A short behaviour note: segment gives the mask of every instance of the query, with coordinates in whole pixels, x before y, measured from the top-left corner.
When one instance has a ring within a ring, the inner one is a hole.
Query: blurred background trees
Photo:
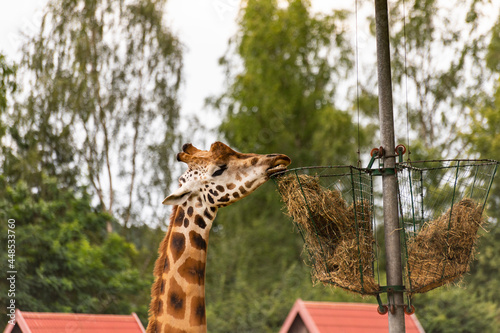
[[[18,112],[10,115],[12,138],[16,143],[18,154],[38,154],[41,165],[29,165],[34,170],[45,169],[68,185],[84,182],[89,184],[103,210],[115,216],[123,226],[128,227],[138,218],[155,218],[156,204],[171,183],[171,164],[174,146],[179,144],[176,128],[179,116],[179,107],[176,94],[181,80],[182,56],[179,42],[164,25],[162,17],[165,1],[61,1],[51,1],[43,18],[40,32],[25,43],[20,67],[23,77],[24,96],[15,107]],[[19,170],[21,174],[31,170]]]
[[[182,43],[164,24],[165,1],[53,0],[48,5],[39,33],[26,40],[20,64],[9,64],[0,54],[0,133],[2,153],[0,157],[0,217],[16,219],[19,281],[18,307],[24,310],[120,313],[136,311],[145,323],[154,260],[167,220],[158,206],[179,173],[174,158],[182,143],[191,139],[179,133],[180,105],[178,90],[183,78]],[[378,144],[378,111],[375,54],[366,49],[358,56],[367,72],[356,81],[354,19],[352,11],[340,10],[320,14],[314,13],[308,0],[247,0],[240,12],[237,32],[219,62],[226,74],[226,88],[222,94],[207,98],[207,107],[222,121],[216,135],[240,152],[286,153],[294,160],[292,166],[354,164]],[[432,0],[410,0],[391,3],[391,34],[397,143],[410,143],[411,159],[467,157],[500,159],[500,18],[485,27],[484,18],[490,7],[488,1],[469,0],[460,8]],[[210,332],[277,332],[296,298],[327,301],[375,301],[321,286],[312,287],[308,267],[302,263],[302,240],[284,213],[271,181],[248,198],[222,210],[213,227],[207,267],[207,313]],[[415,298],[418,317],[428,332],[492,332],[499,326],[500,310],[498,278],[500,183],[498,176],[490,193],[488,214],[491,224],[481,240],[477,258],[462,288],[443,288]],[[4,245],[6,224],[0,224],[0,237]],[[373,5],[371,1],[360,2],[360,12]],[[366,19],[373,32],[373,18],[370,13]],[[6,251],[1,251],[2,266],[6,261]]]
[[[165,26],[163,19],[165,1],[90,1],[54,0],[49,3],[43,16],[39,33],[26,39],[18,72],[18,85],[23,88],[12,107],[1,110],[2,130],[2,218],[17,218],[19,280],[26,284],[16,298],[18,308],[35,311],[113,312],[119,313],[137,311],[143,320],[147,318],[152,267],[157,254],[157,247],[166,219],[157,206],[172,181],[173,162],[180,136],[176,128],[179,117],[177,94],[181,79],[182,55],[180,43]],[[13,68],[5,67],[2,59],[2,91],[10,87]],[[5,100],[2,92],[2,107]]]
[[[283,152],[293,157],[293,166],[316,165],[356,164],[356,149],[366,152],[378,142],[374,126],[362,124],[377,124],[376,86],[372,80],[362,81],[358,105],[355,95],[338,96],[338,83],[354,76],[353,41],[343,29],[349,21],[348,13],[340,11],[324,16],[313,15],[306,1],[288,1],[286,6],[280,6],[276,1],[248,1],[239,21],[240,28],[221,61],[228,76],[228,89],[226,93],[209,101],[224,115],[220,132],[230,144],[259,152]],[[396,111],[398,115],[397,132],[398,143],[410,143],[413,159],[463,157],[469,153],[477,158],[478,147],[472,147],[476,131],[468,139],[459,133],[469,133],[470,118],[485,101],[478,97],[494,75],[483,63],[487,53],[490,30],[479,32],[478,21],[482,8],[480,2],[471,2],[469,10],[462,16],[453,16],[454,8],[443,9],[434,1],[410,1],[405,14],[399,1],[391,9],[394,81]],[[223,307],[216,307],[208,302],[208,309],[214,319],[209,324],[214,331],[257,331],[276,330],[281,323],[272,321],[280,312],[283,319],[296,297],[319,300],[360,300],[336,290],[332,292],[322,287],[311,289],[306,277],[308,269],[300,262],[300,238],[293,235],[287,222],[279,215],[276,196],[268,183],[269,190],[259,191],[246,200],[227,208],[215,222],[222,225],[213,232],[211,252],[213,260],[208,265],[208,283],[220,287],[208,291],[208,298]],[[426,327],[435,332],[472,332],[474,327],[493,332],[498,322],[498,303],[492,303],[494,298],[479,296],[481,288],[490,289],[479,282],[476,290],[462,291],[454,287],[435,292],[432,296],[416,297],[418,313]],[[473,293],[467,312],[455,299],[468,293]],[[434,298],[449,308],[437,317]],[[288,306],[268,305],[266,296],[286,302]],[[351,107],[341,111],[334,101],[350,100]],[[484,235],[484,247],[493,246],[492,233]],[[500,156],[486,148],[484,158]],[[221,260],[228,260],[230,269],[226,271]],[[484,258],[481,249],[478,262],[492,260]],[[262,318],[257,322],[263,327],[255,327],[254,318]],[[274,278],[275,272],[281,272],[281,279]],[[375,77],[375,57],[371,66]],[[362,119],[358,130],[358,111]],[[499,114],[497,106],[491,114]],[[460,319],[452,314],[461,312]],[[254,209],[265,205],[266,210]],[[472,274],[466,281],[475,280]],[[257,294],[259,301],[251,301]],[[219,316],[227,308],[227,315]]]
[[[358,132],[353,113],[339,108],[335,103],[338,84],[353,70],[353,53],[343,27],[349,13],[339,10],[329,15],[311,15],[309,3],[302,1],[289,1],[286,8],[279,7],[278,1],[249,0],[239,20],[239,28],[221,62],[226,70],[228,88],[226,93],[210,100],[212,106],[219,110],[223,120],[219,129],[221,137],[232,146],[258,153],[284,153],[292,157],[293,167],[309,165],[357,163],[357,145],[366,146],[367,137],[374,133],[361,126]],[[222,332],[275,331],[279,327],[296,298],[327,300],[332,295],[323,288],[312,289],[307,267],[301,263],[302,240],[282,213],[278,195],[270,182],[246,199],[226,208],[219,214],[212,232],[207,271],[207,308],[209,330]]]
[[[111,313],[128,313],[136,311],[144,315],[147,311],[145,295],[140,294],[149,286],[148,279],[141,278],[139,262],[139,254],[135,246],[116,233],[108,235],[106,231],[106,223],[113,218],[108,213],[91,206],[91,197],[85,189],[71,190],[61,188],[58,178],[41,174],[40,192],[35,193],[25,180],[20,180],[13,184],[9,184],[8,177],[0,176],[0,207],[3,219],[14,219],[16,223],[16,248],[15,265],[17,273],[16,290],[16,306],[23,310],[53,312]],[[2,244],[6,244],[6,228],[2,225]],[[7,252],[1,251],[2,262],[7,262]]]
[[[15,77],[16,69],[15,65],[7,63],[4,55],[0,53],[0,111],[4,112],[7,107],[7,98],[8,94],[14,92],[17,86],[16,84]],[[2,136],[4,135],[5,129],[2,130]]]

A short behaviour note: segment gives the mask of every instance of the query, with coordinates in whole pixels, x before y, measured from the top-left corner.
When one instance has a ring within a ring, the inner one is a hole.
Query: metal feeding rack
[[[469,270],[469,265],[474,256],[474,246],[478,235],[478,231],[485,223],[483,213],[494,176],[498,167],[498,162],[491,160],[438,160],[402,163],[397,166],[398,170],[400,225],[404,232],[402,241],[405,266],[405,283],[407,293],[411,294],[425,292],[455,280],[460,277]]]
[[[312,268],[311,273],[314,281],[332,285],[364,295],[375,295],[379,303],[379,313],[384,314],[395,305],[391,297],[393,293],[407,293],[405,312],[412,313],[411,296],[416,293],[422,293],[454,281],[468,271],[470,263],[474,256],[474,250],[479,230],[484,224],[483,212],[499,162],[491,160],[445,160],[410,162],[403,162],[404,146],[400,145],[396,149],[399,161],[394,168],[384,168],[379,148],[371,151],[372,158],[367,168],[348,166],[319,166],[292,169],[274,176],[274,180],[286,208],[286,212],[293,220],[303,238],[307,262]],[[379,269],[380,249],[376,221],[374,193],[374,176],[395,175],[398,185],[398,204],[404,283],[400,286],[381,286]],[[388,294],[388,305],[382,304],[380,296],[383,292]],[[380,161],[378,167],[372,168],[376,160]]]
[[[374,278],[375,243],[373,211],[373,180],[371,174],[362,169],[350,166],[315,167],[292,169],[274,179],[286,208],[287,214],[293,219],[305,242],[305,248],[308,254],[308,262],[312,268],[312,275],[315,281],[332,284],[345,289],[362,294],[375,294],[380,289]]]

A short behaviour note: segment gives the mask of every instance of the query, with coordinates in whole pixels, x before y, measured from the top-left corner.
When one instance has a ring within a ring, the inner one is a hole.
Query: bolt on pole
[[[390,54],[387,0],[375,0],[376,37],[379,107],[381,144],[384,149],[384,167],[390,169],[395,167],[395,149],[394,126]],[[395,174],[384,174],[383,179],[383,207],[385,238],[386,256],[387,286],[403,286],[400,237],[397,194],[397,179]],[[394,313],[388,311],[389,333],[396,333],[405,332],[404,303],[403,293],[397,290],[391,298],[391,302],[396,305]]]

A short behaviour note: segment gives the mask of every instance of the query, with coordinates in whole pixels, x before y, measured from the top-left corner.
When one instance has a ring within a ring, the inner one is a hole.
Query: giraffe
[[[147,333],[174,332],[206,332],[205,297],[205,272],[209,232],[218,209],[231,204],[250,194],[269,179],[270,174],[285,170],[291,162],[290,158],[281,154],[260,155],[256,154],[243,154],[235,151],[220,141],[211,144],[210,151],[200,150],[189,144],[185,144],[176,159],[187,164],[189,169],[179,178],[179,188],[173,193],[166,197],[162,203],[173,207],[168,230],[159,248],[159,255],[155,264],[154,272],[155,280],[152,287]]]

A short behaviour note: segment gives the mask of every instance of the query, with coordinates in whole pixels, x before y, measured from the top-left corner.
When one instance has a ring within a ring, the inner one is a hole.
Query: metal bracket
[[[406,152],[406,147],[402,144],[400,144],[395,147],[395,151],[398,157],[399,157],[398,161],[399,163],[403,163],[403,156]]]
[[[396,169],[394,168],[380,168],[376,169],[371,169],[370,171],[373,176],[378,176],[391,175],[395,175],[396,173]]]
[[[383,161],[384,157],[398,157],[398,162],[401,163],[403,162],[403,156],[406,151],[406,147],[401,144],[395,147],[395,151],[396,155],[386,155],[383,147],[373,148],[370,153],[371,159],[367,167],[366,168],[366,172],[370,173],[374,176],[395,175],[397,171],[396,168],[384,168],[384,163]],[[376,159],[380,159],[380,168],[372,168],[374,163]]]
[[[397,305],[403,307],[404,312],[408,314],[412,314],[415,310],[413,306],[409,301],[409,305],[401,304],[395,304],[394,293],[404,293],[406,290],[404,286],[381,286],[379,292],[376,296],[378,304],[377,312],[382,315],[383,315],[390,311],[393,315],[395,313]],[[380,293],[384,293],[385,291],[387,294],[388,305],[384,305],[380,297]]]

